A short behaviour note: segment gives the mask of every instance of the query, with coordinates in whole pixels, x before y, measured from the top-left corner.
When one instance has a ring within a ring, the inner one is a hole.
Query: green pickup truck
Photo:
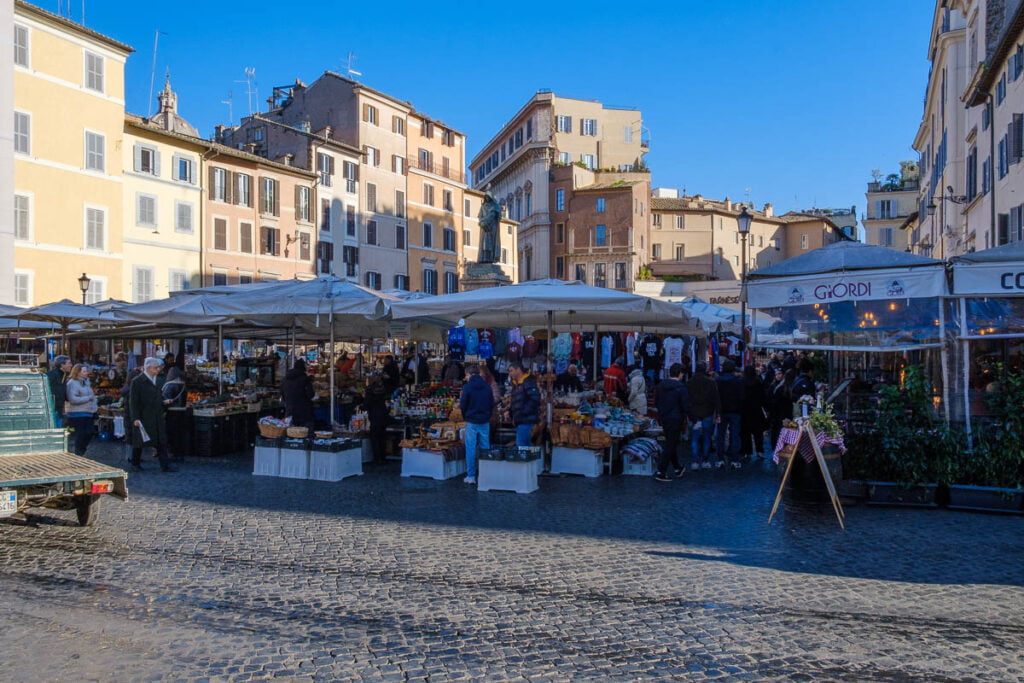
[[[90,526],[99,519],[101,495],[108,494],[123,500],[127,499],[126,472],[68,452],[66,430],[55,427],[51,395],[46,375],[30,365],[21,365],[7,356],[0,359],[0,517],[9,517],[30,508],[75,509],[80,526]]]

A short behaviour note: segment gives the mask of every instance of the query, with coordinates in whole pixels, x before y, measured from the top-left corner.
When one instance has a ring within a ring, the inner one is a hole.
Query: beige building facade
[[[472,187],[491,192],[502,205],[506,216],[519,223],[518,258],[521,280],[554,277],[556,263],[552,248],[554,238],[549,173],[554,167],[577,164],[589,170],[635,171],[644,169],[643,157],[648,148],[640,110],[609,108],[599,102],[560,97],[549,91],[538,91],[496,134],[470,163]]]
[[[15,2],[14,133],[14,303],[31,306],[64,298],[82,299],[77,280],[84,271],[91,279],[88,300],[94,301],[126,295],[122,241],[123,182],[121,153],[124,143],[124,64],[133,48],[27,3]]]
[[[909,231],[906,227],[914,224],[918,210],[919,192],[919,182],[917,174],[917,165],[912,162],[904,162],[904,171],[898,176],[892,176],[885,182],[878,180],[868,183],[865,195],[867,208],[863,221],[865,243],[901,251],[907,250],[909,246]]]

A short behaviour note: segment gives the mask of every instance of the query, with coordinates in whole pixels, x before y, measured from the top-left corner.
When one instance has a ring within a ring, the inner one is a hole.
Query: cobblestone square
[[[0,523],[0,588],[5,654],[0,660],[0,680],[242,680],[271,678],[331,680],[535,680],[659,678],[745,680],[1022,680],[1024,673],[1024,518],[935,510],[849,507],[844,533],[829,511],[780,514],[770,527],[766,522],[777,484],[769,464],[732,471],[697,471],[669,484],[642,477],[544,477],[536,494],[482,493],[460,482],[399,478],[397,464],[367,468],[367,475],[334,483],[253,477],[250,459],[187,461],[176,474],[160,474],[154,464],[129,478],[130,502],[105,500],[99,527],[78,528],[71,513],[42,511],[25,523]],[[89,456],[120,463],[121,446],[96,443]]]

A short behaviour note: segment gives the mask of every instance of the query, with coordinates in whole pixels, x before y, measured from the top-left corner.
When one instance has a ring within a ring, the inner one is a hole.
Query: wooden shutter
[[[272,180],[273,204],[273,210],[272,212],[274,216],[280,216],[280,185],[278,180]]]
[[[233,183],[234,175],[226,169],[224,169],[225,186],[224,197],[225,202],[229,204],[234,204],[234,185]]]
[[[217,199],[214,197],[215,185],[215,167],[211,165],[208,169],[208,177],[207,196],[212,199]]]
[[[302,220],[300,201],[301,197],[301,186],[297,184],[294,187],[294,208],[295,220]]]

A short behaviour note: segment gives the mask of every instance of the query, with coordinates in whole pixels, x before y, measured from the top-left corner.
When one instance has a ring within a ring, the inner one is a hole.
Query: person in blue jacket
[[[655,392],[655,402],[658,413],[658,419],[664,431],[665,443],[657,464],[657,469],[655,477],[658,481],[671,481],[672,469],[675,466],[676,476],[681,477],[685,471],[685,466],[679,461],[678,448],[681,434],[685,431],[689,412],[691,407],[689,393],[685,385],[681,381],[683,374],[683,366],[679,363],[673,363],[669,369],[669,379],[664,380],[657,385]]]
[[[489,438],[490,424],[494,409],[494,399],[492,389],[481,375],[479,365],[471,364],[466,367],[465,383],[462,389],[459,404],[466,424],[465,431],[465,444],[467,467],[467,475],[464,481],[469,484],[475,484],[477,475],[477,460],[476,456],[478,447],[484,449],[490,449]]]

